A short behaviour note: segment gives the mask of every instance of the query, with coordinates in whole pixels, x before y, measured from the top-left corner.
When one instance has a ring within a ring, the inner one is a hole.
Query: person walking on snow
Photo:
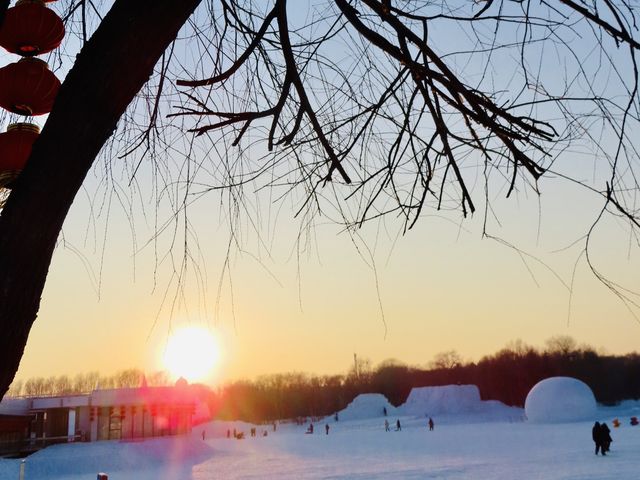
[[[397,419],[396,426],[396,431],[401,431],[401,424],[399,419]]]
[[[600,437],[601,443],[601,450],[603,456],[606,452],[610,451],[610,446],[612,439],[610,434],[610,430],[606,423],[602,423],[600,426],[601,438]]]
[[[602,444],[602,434],[600,424],[596,421],[592,429],[592,438],[595,444],[595,454],[596,456],[601,449],[602,455],[606,455]]]
[[[432,418],[430,417],[429,416],[428,427],[429,425],[429,430],[432,431],[433,431],[434,427],[434,423]]]
[[[384,422],[385,427],[385,431],[387,432],[390,431],[389,424],[388,420],[386,418]]]
[[[330,434],[329,433],[329,429],[330,429],[328,422],[325,426],[326,435]]]

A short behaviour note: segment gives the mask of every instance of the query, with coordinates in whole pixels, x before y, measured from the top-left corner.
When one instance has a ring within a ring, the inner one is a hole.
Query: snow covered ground
[[[592,421],[562,424],[533,424],[522,421],[522,415],[498,418],[486,413],[471,413],[434,417],[436,430],[429,432],[424,417],[400,417],[402,431],[384,432],[384,417],[335,422],[329,418],[330,432],[326,436],[323,422],[317,422],[314,435],[305,435],[306,426],[280,425],[275,433],[270,426],[258,426],[258,437],[248,437],[250,425],[239,422],[212,422],[195,428],[191,436],[156,439],[139,442],[103,442],[61,445],[47,448],[27,458],[25,480],[95,480],[97,471],[107,472],[110,480],[301,479],[479,479],[556,479],[575,480],[604,479],[635,480],[640,478],[640,427],[629,426],[630,415],[640,416],[640,402],[626,402],[618,407],[598,409],[596,420],[609,422],[618,416],[623,426],[612,430],[612,450],[607,457],[595,456],[591,434]],[[20,460],[0,460],[0,480],[18,480]],[[248,439],[226,439],[226,429],[246,432]],[[388,417],[394,429],[396,417]],[[268,431],[268,437],[260,436],[263,429]]]

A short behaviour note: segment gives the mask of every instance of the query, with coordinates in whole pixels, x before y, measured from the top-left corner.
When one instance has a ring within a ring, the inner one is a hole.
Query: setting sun
[[[182,377],[191,382],[203,381],[211,375],[219,359],[220,354],[219,345],[209,329],[202,327],[191,326],[175,330],[168,340],[163,356],[163,362],[164,366],[174,378]]]

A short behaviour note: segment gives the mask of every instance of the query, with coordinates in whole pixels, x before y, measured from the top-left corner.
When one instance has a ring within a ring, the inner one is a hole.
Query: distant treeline
[[[166,385],[170,382],[167,373],[162,371],[145,375],[140,369],[125,369],[108,376],[102,375],[97,371],[79,374],[71,377],[66,375],[30,378],[25,381],[19,380],[13,381],[6,395],[12,397],[25,396],[65,395],[70,394],[87,393],[97,389],[126,388],[140,386],[144,378],[149,386],[160,385]]]
[[[255,422],[287,418],[314,417],[329,415],[346,407],[359,393],[382,393],[396,406],[404,403],[411,389],[415,387],[457,384],[474,384],[478,386],[483,400],[498,400],[513,406],[523,406],[528,392],[538,381],[551,376],[570,376],[582,380],[591,387],[598,402],[610,404],[626,399],[640,399],[640,354],[613,356],[599,353],[589,346],[578,346],[571,337],[561,336],[547,340],[547,348],[539,350],[517,340],[495,354],[483,358],[476,363],[463,361],[455,351],[444,352],[437,355],[427,368],[412,367],[393,360],[385,361],[376,368],[371,368],[370,362],[356,359],[352,368],[346,375],[318,376],[295,373],[264,376],[254,381],[241,381],[228,384],[220,393],[216,406],[218,419],[239,419]]]
[[[404,403],[411,389],[415,387],[457,384],[477,384],[483,400],[498,400],[513,406],[523,406],[528,392],[538,381],[551,376],[570,376],[582,380],[591,387],[598,402],[612,404],[624,399],[640,399],[640,353],[617,356],[600,353],[588,346],[579,346],[571,337],[559,336],[547,340],[545,349],[537,349],[517,340],[499,351],[476,362],[464,362],[455,351],[440,352],[427,367],[409,366],[394,360],[388,360],[373,368],[370,361],[354,357],[354,364],[345,375],[314,376],[302,373],[289,373],[264,376],[252,381],[238,381],[230,383],[209,395],[209,404],[213,415],[221,419],[236,419],[254,422],[270,422],[277,419],[291,419],[330,415],[346,407],[359,393],[382,393],[396,406]],[[130,369],[105,377],[95,372],[78,375],[72,378],[65,376],[30,379],[24,382],[15,382],[9,392],[10,396],[64,394],[88,392],[96,388],[136,387],[140,385],[144,374],[140,370]],[[148,386],[169,384],[168,376],[162,371],[145,377]]]

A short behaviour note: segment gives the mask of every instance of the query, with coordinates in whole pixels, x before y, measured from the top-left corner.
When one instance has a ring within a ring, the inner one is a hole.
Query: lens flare
[[[203,327],[191,326],[178,329],[169,337],[163,356],[163,362],[164,366],[174,378],[182,377],[191,383],[205,380],[210,377],[219,361],[220,353],[218,342],[209,329]]]

